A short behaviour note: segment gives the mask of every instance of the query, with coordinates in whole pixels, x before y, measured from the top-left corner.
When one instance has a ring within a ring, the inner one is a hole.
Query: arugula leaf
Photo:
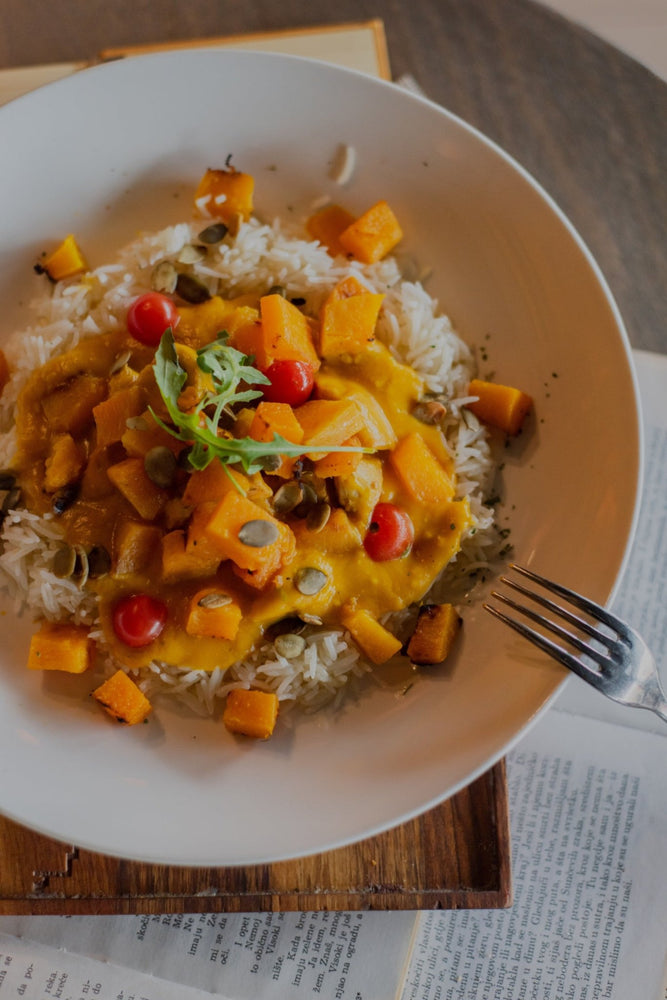
[[[297,457],[307,452],[331,452],[331,446],[307,447],[290,442],[275,433],[271,441],[258,441],[252,438],[235,438],[222,432],[219,427],[223,414],[233,415],[233,405],[249,402],[264,394],[250,385],[269,385],[271,380],[249,363],[251,359],[227,344],[225,333],[213,342],[198,350],[197,365],[212,378],[214,391],[207,391],[193,410],[185,414],[178,406],[178,399],[189,377],[179,361],[172,331],[168,328],[162,336],[153,365],[156,382],[173,426],[166,423],[151,409],[151,413],[158,424],[171,435],[190,445],[189,462],[196,470],[204,469],[216,457],[225,465],[239,464],[248,475],[268,468],[275,456]],[[366,452],[370,449],[337,445],[335,451]],[[240,390],[242,384],[249,386]]]

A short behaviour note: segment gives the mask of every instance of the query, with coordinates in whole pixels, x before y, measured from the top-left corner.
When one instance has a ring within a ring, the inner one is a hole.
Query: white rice
[[[437,586],[437,594],[449,593],[457,580],[467,584],[471,573],[487,566],[499,543],[493,527],[493,511],[483,503],[493,475],[493,462],[485,431],[469,410],[464,409],[466,389],[475,368],[473,354],[419,282],[404,280],[394,257],[369,266],[341,258],[332,259],[327,250],[278,222],[266,225],[254,219],[242,224],[235,239],[210,249],[204,264],[195,265],[195,273],[215,292],[231,297],[284,284],[292,297],[303,296],[307,313],[316,316],[326,295],[341,278],[353,273],[369,290],[385,293],[377,334],[400,360],[413,366],[424,379],[428,390],[445,396],[448,410],[444,432],[458,477],[458,495],[469,497],[474,522],[464,539],[461,551]],[[130,302],[151,287],[151,272],[158,260],[176,259],[181,249],[195,238],[202,225],[183,223],[137,239],[119,254],[117,261],[76,279],[54,285],[33,304],[34,324],[13,336],[3,348],[13,376],[0,399],[0,468],[10,468],[15,447],[13,416],[17,397],[31,372],[55,355],[74,347],[80,340],[122,327]],[[201,714],[211,713],[232,687],[254,687],[278,693],[282,711],[296,704],[310,711],[339,698],[352,680],[371,669],[344,630],[309,626],[304,634],[307,643],[303,653],[291,661],[279,655],[271,643],[263,642],[246,660],[229,670],[202,671],[177,668],[156,661],[134,677],[151,698],[168,693]],[[55,620],[65,617],[91,625],[100,651],[97,677],[117,669],[104,646],[104,636],[97,626],[95,598],[69,581],[55,577],[50,568],[62,535],[54,517],[15,510],[6,517],[1,535],[0,584],[9,592],[17,613],[28,611],[35,618]]]

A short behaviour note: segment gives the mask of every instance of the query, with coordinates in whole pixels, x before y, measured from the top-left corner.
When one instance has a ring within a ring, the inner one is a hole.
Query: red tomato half
[[[312,365],[308,362],[296,360],[279,360],[272,363],[264,373],[270,380],[271,384],[263,387],[264,399],[270,402],[286,403],[293,406],[298,406],[307,401],[311,394],[314,386],[314,374]]]
[[[112,618],[113,629],[119,640],[130,647],[136,648],[145,647],[159,637],[165,626],[168,614],[166,605],[162,601],[145,594],[138,593],[130,595],[119,600],[113,609]]]
[[[408,552],[414,540],[414,529],[412,521],[408,513],[395,505],[390,503],[380,503],[375,506],[368,530],[364,539],[364,547],[368,555],[375,561],[386,561],[399,558]]]
[[[129,308],[127,316],[127,326],[130,334],[137,340],[149,346],[157,346],[167,328],[175,329],[179,319],[177,308],[169,298],[157,292],[148,292],[138,297]]]

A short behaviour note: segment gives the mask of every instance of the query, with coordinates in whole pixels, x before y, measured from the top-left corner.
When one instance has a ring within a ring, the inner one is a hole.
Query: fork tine
[[[624,622],[596,603],[580,594],[559,584],[553,582],[526,568],[515,563],[510,563],[509,568],[537,583],[545,589],[563,597],[571,603],[617,632],[619,636],[625,639],[631,635],[628,627]]]
[[[555,615],[565,620],[578,629],[606,645],[609,649],[613,649],[617,642],[616,637],[612,638],[594,627],[589,622],[573,613],[542,595],[525,587],[506,576],[501,576],[500,581],[551,612]],[[496,594],[500,599],[509,601],[500,594]],[[516,609],[523,610],[519,606],[515,605]],[[530,613],[525,608],[525,614]]]
[[[553,621],[539,614],[530,608],[516,602],[500,592],[492,592],[491,596],[502,602],[521,614],[547,629],[592,659],[602,668],[609,666],[613,661],[601,651],[596,649],[574,634]],[[551,608],[556,615],[564,614],[562,610],[552,602],[546,601],[544,603]],[[573,624],[578,625],[580,620],[576,617],[565,613],[564,617]],[[524,591],[528,596],[533,597],[532,592]],[[591,633],[597,636],[596,630],[591,629]]]
[[[561,663],[582,679],[595,686],[599,686],[601,675],[547,637],[523,623],[505,614],[492,605],[486,603],[482,606],[501,621],[512,628],[525,638]]]

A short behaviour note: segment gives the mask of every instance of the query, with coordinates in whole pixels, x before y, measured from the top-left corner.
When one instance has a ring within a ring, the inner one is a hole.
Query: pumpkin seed
[[[17,507],[21,498],[21,491],[19,487],[13,485],[7,489],[2,491],[2,496],[0,508],[3,514]]]
[[[271,295],[275,294],[285,298],[287,298],[287,290],[285,286],[278,284],[274,285],[268,290],[267,295]]]
[[[331,508],[329,504],[325,502],[319,502],[310,508],[306,517],[306,526],[309,531],[316,533],[322,530],[327,523],[331,513]]]
[[[88,553],[88,557],[89,577],[94,579],[102,577],[108,574],[111,568],[111,558],[107,549],[102,546],[94,546]]]
[[[126,417],[126,427],[131,430],[142,431],[147,431],[149,428],[149,424],[146,418],[140,416]]]
[[[176,457],[170,449],[163,445],[150,449],[145,456],[144,461],[144,468],[149,479],[156,485],[161,488],[168,487],[173,481],[177,466]]]
[[[225,224],[220,222],[212,224],[207,227],[198,234],[198,238],[203,244],[212,245],[223,241],[229,230]]]
[[[109,374],[110,376],[116,374],[121,371],[123,367],[127,364],[131,357],[131,351],[127,350],[117,355],[110,369]]]
[[[295,578],[295,585],[297,590],[305,596],[313,596],[320,592],[328,581],[327,575],[319,569],[312,567],[303,567],[297,571]]]
[[[151,279],[151,285],[154,290],[163,293],[170,294],[175,292],[178,278],[178,272],[172,261],[164,260],[156,264],[152,272]]]
[[[196,246],[192,244],[187,244],[182,248],[177,257],[178,262],[184,264],[195,264],[200,262],[206,256],[206,252],[205,248]]]
[[[302,501],[304,497],[302,486],[298,481],[293,480],[285,483],[274,493],[273,504],[275,512],[279,514],[287,514],[296,508]]]
[[[287,659],[293,659],[302,654],[306,646],[306,642],[303,637],[294,633],[286,633],[277,636],[274,642],[274,647],[279,654]]]
[[[88,557],[85,549],[78,545],[73,548],[75,548],[76,558],[73,576],[77,578],[77,584],[80,590],[84,587],[88,579],[89,573],[89,566]]]
[[[175,290],[179,296],[187,302],[194,304],[199,304],[208,300],[211,298],[211,294],[206,286],[199,280],[189,275],[182,273],[178,275]]]
[[[239,530],[238,537],[242,544],[256,548],[261,548],[269,545],[275,542],[279,536],[279,532],[277,526],[271,522],[261,519],[253,519],[243,524]]]
[[[435,399],[423,400],[416,404],[412,411],[412,415],[421,422],[428,425],[435,425],[441,422],[447,412],[446,408],[443,403]]]
[[[11,470],[0,470],[0,490],[4,490],[9,491],[16,485],[16,476]]]
[[[71,545],[63,545],[55,552],[52,563],[52,571],[54,575],[62,579],[66,579],[73,575],[76,563],[76,551]]]
[[[222,607],[232,603],[232,599],[229,595],[222,592],[210,592],[202,597],[198,602],[199,606],[206,609],[214,609]]]
[[[79,491],[79,483],[73,483],[67,485],[54,493],[52,500],[52,510],[57,516],[65,512],[77,499]]]
[[[262,470],[268,472],[273,472],[277,470],[283,462],[280,456],[276,454],[271,454],[266,456],[262,460]]]

